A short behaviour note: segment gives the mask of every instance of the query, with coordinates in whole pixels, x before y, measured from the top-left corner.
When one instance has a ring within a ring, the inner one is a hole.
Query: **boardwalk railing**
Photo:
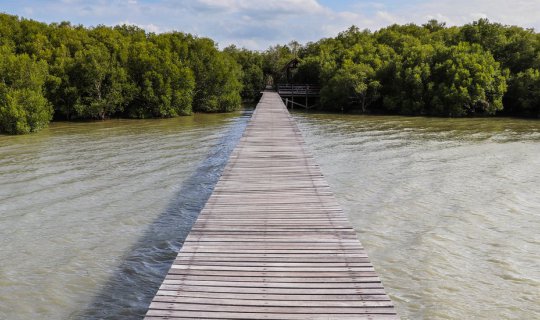
[[[392,303],[350,224],[334,197],[318,166],[304,144],[301,134],[277,93],[265,92],[256,109],[243,137],[231,156],[222,176],[153,300],[147,313],[147,319],[398,319]]]
[[[278,94],[285,97],[289,97],[296,96],[300,97],[309,96],[319,96],[320,92],[320,86],[316,85],[308,84],[278,84]]]

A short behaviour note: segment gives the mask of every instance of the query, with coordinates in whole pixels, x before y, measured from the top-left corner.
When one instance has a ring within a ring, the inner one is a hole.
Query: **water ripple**
[[[338,199],[348,214],[403,319],[540,319],[540,272],[538,257],[540,250],[540,200],[538,193],[540,182],[540,122],[536,120],[506,119],[455,119],[361,116],[296,113],[295,117],[308,143]]]
[[[163,120],[135,121],[124,120],[88,123],[57,123],[40,133],[27,136],[0,136],[0,278],[0,319],[66,319],[71,318],[100,319],[107,318],[138,319],[142,317],[197,215],[210,193],[236,142],[243,131],[250,113],[225,115],[196,115],[192,117]]]

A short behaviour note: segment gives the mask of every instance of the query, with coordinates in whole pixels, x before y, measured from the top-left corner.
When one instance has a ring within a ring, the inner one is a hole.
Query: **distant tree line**
[[[0,13],[0,133],[25,133],[40,130],[52,120],[103,119],[114,117],[143,118],[189,115],[193,112],[225,112],[236,110],[243,100],[255,100],[270,78],[274,84],[284,81],[283,66],[295,57],[302,61],[293,76],[295,82],[319,84],[322,88],[319,109],[331,111],[453,116],[506,114],[540,117],[540,35],[532,30],[492,23],[483,19],[461,27],[446,27],[444,23],[431,21],[423,25],[395,25],[373,32],[352,27],[334,38],[328,38],[302,46],[297,42],[274,46],[263,52],[252,51],[231,46],[219,51],[214,41],[178,32],[160,34],[148,33],[135,26],[98,27],[87,28],[67,22],[47,24]]]
[[[188,115],[194,112],[227,112],[237,109],[241,104],[243,93],[248,98],[255,98],[254,92],[264,86],[262,69],[255,76],[257,62],[252,59],[260,59],[260,54],[230,49],[228,53],[220,51],[212,40],[178,32],[159,34],[147,33],[138,27],[125,25],[113,27],[99,26],[92,28],[72,25],[68,22],[46,24],[0,13],[0,132],[11,133],[25,133],[39,130],[52,120],[101,119],[112,117],[145,118]],[[247,75],[242,71],[242,64],[247,66]]]
[[[295,82],[314,83],[322,85],[320,109],[335,111],[352,111],[414,115],[456,116],[501,114],[540,117],[540,35],[532,30],[492,23],[484,18],[475,22],[459,27],[448,27],[434,20],[420,26],[412,24],[390,26],[374,32],[353,27],[333,38],[325,39],[299,47],[295,42],[288,46],[277,46],[271,49],[275,57],[288,56],[282,62],[296,55],[302,61],[295,75]]]

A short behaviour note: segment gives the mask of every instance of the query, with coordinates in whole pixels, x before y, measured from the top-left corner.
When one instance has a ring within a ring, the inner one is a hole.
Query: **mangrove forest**
[[[14,134],[33,132],[45,127],[50,121],[119,118],[159,118],[189,115],[195,112],[228,112],[238,109],[244,100],[256,100],[265,85],[288,81],[320,85],[321,89],[318,109],[327,111],[440,116],[503,115],[540,117],[540,34],[531,29],[504,25],[483,19],[458,27],[448,27],[443,23],[433,20],[423,25],[394,25],[375,31],[361,30],[354,26],[332,38],[326,38],[303,45],[296,42],[271,47],[265,51],[256,51],[230,46],[220,50],[215,40],[179,32],[151,33],[131,25],[86,27],[65,22],[48,24],[0,13],[0,132]],[[287,80],[282,68],[294,58],[300,63]]]

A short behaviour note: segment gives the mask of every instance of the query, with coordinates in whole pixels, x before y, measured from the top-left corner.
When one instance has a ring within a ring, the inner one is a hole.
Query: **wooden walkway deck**
[[[150,306],[145,319],[399,319],[392,304],[349,222],[337,203],[319,168],[305,146],[301,134],[277,93],[265,92],[240,142],[231,156],[222,176]]]

